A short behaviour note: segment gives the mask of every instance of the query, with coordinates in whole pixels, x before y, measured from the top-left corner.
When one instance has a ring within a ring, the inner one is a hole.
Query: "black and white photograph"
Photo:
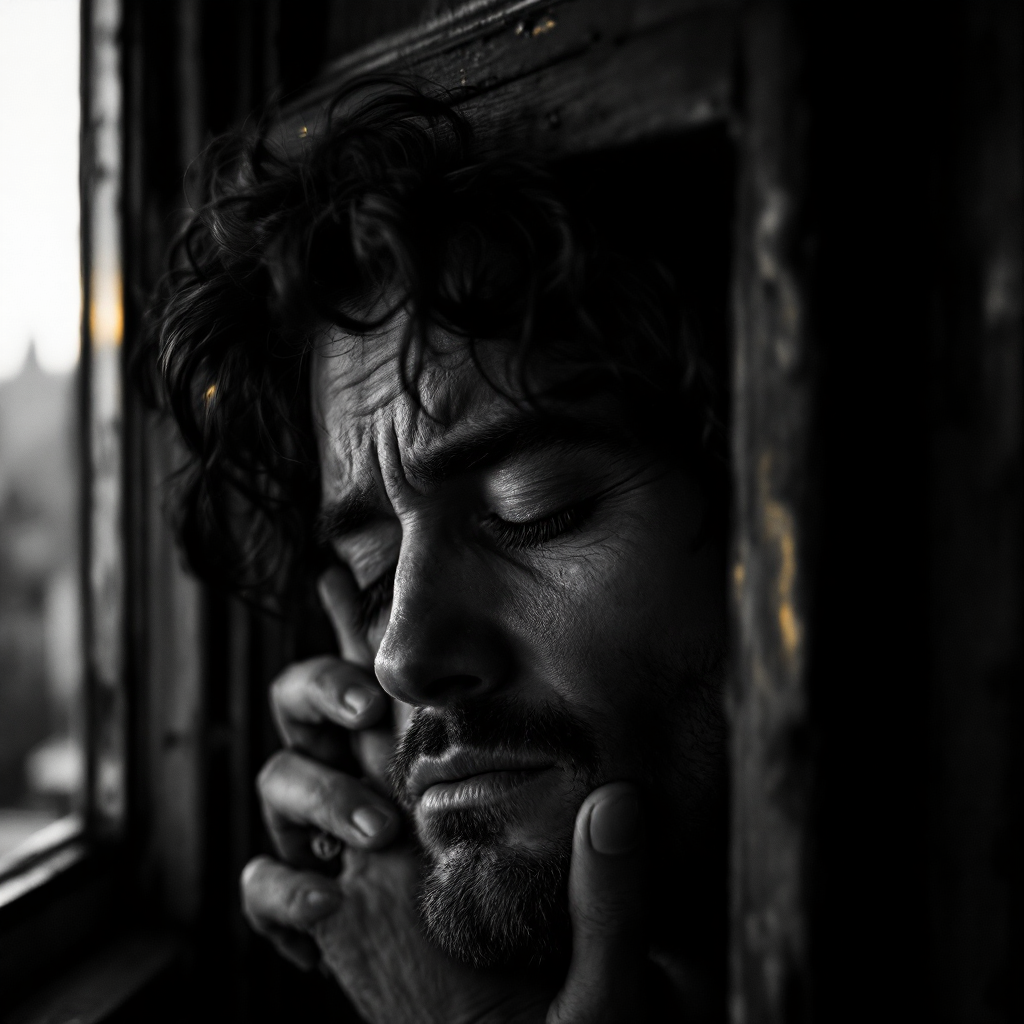
[[[0,1024],[1010,1024],[1024,1019],[1024,871],[1022,190],[1024,4],[1017,0],[844,5],[794,0],[0,0]]]

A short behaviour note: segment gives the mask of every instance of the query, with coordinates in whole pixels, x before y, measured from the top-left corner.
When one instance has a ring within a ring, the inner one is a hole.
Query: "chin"
[[[451,956],[475,967],[549,964],[562,960],[568,954],[570,930],[568,914],[567,887],[571,851],[573,816],[540,817],[521,822],[504,807],[478,806],[417,818],[417,832],[425,857],[425,868],[418,902],[427,936]]]
[[[427,865],[419,896],[420,911],[427,936],[449,955],[476,968],[516,965],[541,966],[562,960],[568,955],[570,931],[567,902],[567,887],[570,851],[536,852],[489,841],[462,839],[433,855],[427,850]]]

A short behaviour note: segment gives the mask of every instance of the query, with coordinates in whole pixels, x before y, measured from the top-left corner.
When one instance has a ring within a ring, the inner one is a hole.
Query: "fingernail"
[[[343,702],[346,707],[352,714],[357,715],[365,711],[370,705],[373,698],[371,694],[363,688],[357,687],[353,687],[346,691],[343,697]]]
[[[640,839],[641,811],[636,794],[630,792],[612,795],[601,801],[592,809],[589,830],[591,845],[598,853],[615,856],[629,853],[635,849]]]
[[[389,825],[391,819],[382,811],[374,807],[366,806],[358,809],[352,814],[351,819],[354,825],[368,838],[373,838]]]
[[[310,889],[305,892],[305,901],[310,910],[326,913],[340,906],[342,899],[341,893],[335,890],[315,889]]]

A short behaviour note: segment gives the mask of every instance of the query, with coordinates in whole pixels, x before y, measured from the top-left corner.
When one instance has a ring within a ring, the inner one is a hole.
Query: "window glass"
[[[0,0],[0,863],[45,824],[78,809],[84,783],[79,519],[77,376],[80,342],[81,281],[79,245],[79,8],[77,0]]]

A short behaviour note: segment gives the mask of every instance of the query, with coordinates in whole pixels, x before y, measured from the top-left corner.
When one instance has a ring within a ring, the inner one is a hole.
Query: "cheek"
[[[644,592],[640,578],[618,544],[604,543],[589,545],[581,554],[552,558],[542,571],[519,578],[511,589],[510,611],[505,617],[517,637],[529,676],[557,689],[574,709],[590,717],[605,710],[613,703],[623,674],[635,676],[634,657],[646,634]]]
[[[642,537],[638,543],[621,536],[591,544],[577,554],[556,559],[526,582],[520,606],[525,634],[571,660],[591,654],[601,658],[619,649],[634,651],[656,647],[663,638],[665,623],[674,622],[675,631],[686,630],[692,617],[690,591],[697,578],[691,562],[679,545],[653,547]]]
[[[709,571],[707,553],[690,554],[688,543],[654,545],[618,537],[589,547],[584,555],[552,562],[550,571],[522,583],[511,617],[532,678],[554,689],[595,732],[610,766],[638,764],[640,741],[652,721],[674,719],[679,712],[679,688],[673,684],[681,675],[687,647],[718,628],[717,571]]]

